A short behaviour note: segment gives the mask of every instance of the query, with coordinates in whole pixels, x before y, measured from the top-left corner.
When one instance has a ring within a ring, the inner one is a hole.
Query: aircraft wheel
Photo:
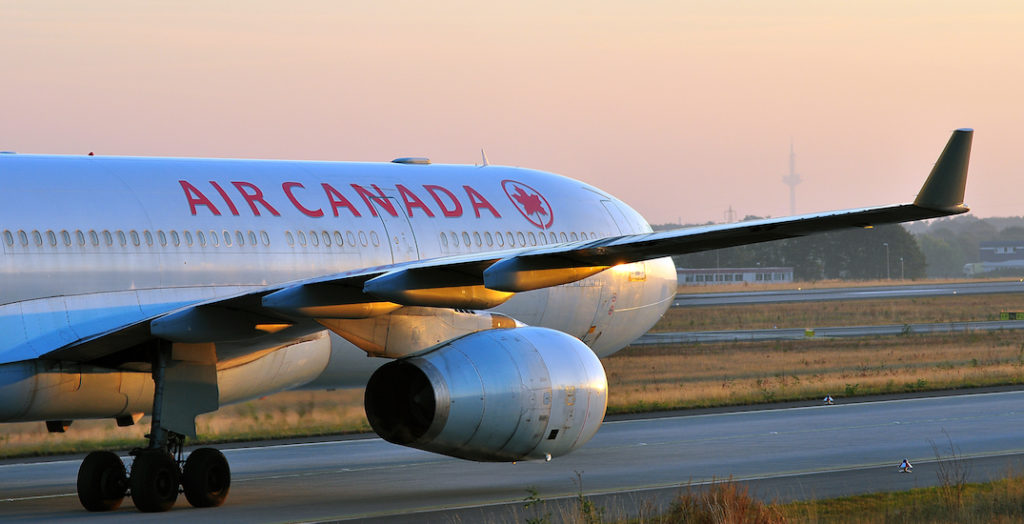
[[[170,454],[162,450],[143,450],[137,454],[132,467],[130,477],[131,497],[137,508],[144,512],[160,512],[169,510],[174,504],[179,493],[180,472],[177,463]]]
[[[82,506],[89,511],[109,511],[118,508],[125,497],[127,486],[127,478],[125,466],[121,460],[116,454],[106,451],[90,452],[81,463],[77,479],[77,493]]]
[[[190,504],[195,507],[213,507],[220,506],[227,497],[230,486],[230,470],[227,460],[219,450],[212,448],[198,448],[191,453],[185,463],[182,476],[182,483],[185,495]]]

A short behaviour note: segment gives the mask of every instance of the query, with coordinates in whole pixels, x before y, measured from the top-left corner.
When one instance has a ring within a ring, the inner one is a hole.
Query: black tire
[[[144,450],[137,455],[132,466],[130,479],[131,497],[138,510],[145,512],[161,512],[169,510],[174,504],[178,496],[180,480],[180,473],[177,463],[169,453],[161,450]]]
[[[230,487],[231,475],[227,460],[219,450],[212,448],[201,448],[193,451],[189,456],[184,465],[182,477],[182,484],[186,498],[191,505],[198,508],[220,506],[227,497]]]
[[[77,493],[82,506],[89,511],[108,511],[116,509],[120,506],[125,496],[127,488],[127,478],[125,466],[121,460],[116,454],[106,451],[90,452],[83,461],[78,472],[77,483]]]

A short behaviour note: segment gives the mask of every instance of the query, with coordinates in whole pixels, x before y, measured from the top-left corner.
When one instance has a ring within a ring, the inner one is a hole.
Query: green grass
[[[962,498],[957,504],[948,494],[943,486],[920,488],[902,492],[879,493],[823,500],[791,503],[777,506],[787,522],[800,523],[866,524],[877,523],[909,524],[914,523],[1015,523],[1024,522],[1024,476],[1014,475],[992,482],[963,484]]]
[[[919,524],[955,523],[959,524],[1016,523],[1024,522],[1024,475],[1010,474],[1001,479],[983,483],[941,483],[937,487],[920,488],[899,492],[877,493],[828,499],[783,503],[764,502],[746,486],[730,479],[707,486],[682,488],[666,509],[659,511],[649,503],[638,501],[635,508],[602,506],[580,490],[570,505],[550,505],[537,495],[537,491],[529,488],[521,511],[512,511],[515,520],[539,524],[555,522],[650,524]]]

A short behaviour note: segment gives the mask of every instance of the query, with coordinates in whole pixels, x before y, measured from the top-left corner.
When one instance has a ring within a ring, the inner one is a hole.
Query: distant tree
[[[922,234],[917,236],[920,247],[928,262],[927,271],[927,276],[935,278],[946,278],[963,276],[963,268],[967,262],[964,252],[957,246],[951,245],[947,239],[939,235]],[[953,236],[955,242],[955,237],[950,231],[950,236]]]
[[[886,225],[871,229],[849,229],[797,238],[709,251],[675,257],[677,266],[692,268],[738,267],[794,267],[794,278],[801,280],[840,279],[868,279],[885,278],[887,262],[885,244],[889,245],[888,255],[889,273],[894,279],[903,275],[911,280],[925,276],[925,258],[913,237],[899,225]]]
[[[884,244],[889,243],[889,273],[894,279],[903,274],[907,278],[938,277],[963,277],[965,264],[979,262],[979,244],[988,241],[1024,241],[1024,217],[1001,217],[981,219],[969,214],[901,225],[892,225],[863,230],[844,230],[812,236],[698,253],[676,257],[677,266],[695,268],[793,266],[796,279],[811,280],[830,278],[869,279],[884,277],[886,273]],[[762,217],[748,216],[743,220],[756,220]],[[675,223],[665,228],[678,228]]]
[[[1016,241],[1024,241],[1024,226],[1010,226],[999,231],[996,237],[997,240]]]

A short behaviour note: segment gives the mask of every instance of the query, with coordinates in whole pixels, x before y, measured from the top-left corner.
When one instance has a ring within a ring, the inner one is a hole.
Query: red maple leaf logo
[[[522,188],[517,186],[515,189],[516,193],[511,196],[523,206],[523,212],[528,215],[538,213],[541,215],[547,215],[547,213],[544,209],[539,194],[527,194]]]
[[[520,213],[533,225],[542,229],[548,229],[554,221],[554,210],[544,195],[527,184],[507,179],[501,182],[501,186],[511,202]]]

